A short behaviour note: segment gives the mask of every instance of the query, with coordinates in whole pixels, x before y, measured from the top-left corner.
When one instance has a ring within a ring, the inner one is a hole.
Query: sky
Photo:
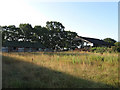
[[[8,25],[15,25],[18,27],[20,23],[28,23],[32,25],[33,27],[36,25],[38,25],[45,26],[47,21],[56,21],[62,23],[64,27],[65,25],[65,30],[68,31],[68,30],[76,32],[79,36],[95,38],[102,39],[107,38],[111,38],[116,40],[117,42],[118,40],[118,2],[76,2],[68,2],[70,1],[62,2],[54,2],[56,1],[50,2],[41,2],[38,0],[1,0],[0,11],[1,11],[0,16],[0,24],[1,26]]]

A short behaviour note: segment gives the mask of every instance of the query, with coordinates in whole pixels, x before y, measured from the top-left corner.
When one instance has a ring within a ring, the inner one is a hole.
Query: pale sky
[[[85,0],[86,2],[70,2],[70,0],[68,0],[65,2],[49,2],[46,0],[43,1],[45,2],[40,2],[40,0],[0,0],[0,12],[1,10],[0,17],[0,24],[1,26],[8,25],[15,25],[18,27],[20,23],[28,23],[32,25],[33,27],[36,25],[38,25],[45,26],[47,21],[56,21],[60,22],[65,26],[65,30],[68,30],[73,31],[78,33],[78,35],[88,37],[103,39],[108,37],[118,40],[118,4],[117,0],[115,1],[117,2],[87,2],[89,0]],[[113,1],[111,0],[106,0],[109,1]],[[94,1],[96,0],[92,0]]]

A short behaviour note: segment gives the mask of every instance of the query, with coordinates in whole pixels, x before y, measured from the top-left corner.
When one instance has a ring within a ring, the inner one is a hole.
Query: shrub
[[[120,46],[111,46],[112,52],[120,52]]]
[[[111,48],[107,47],[94,47],[90,49],[91,52],[102,53],[107,52],[109,53],[114,52],[112,53],[116,52],[120,52],[120,46],[111,46]]]
[[[120,42],[117,42],[113,44],[116,46],[120,46]]]
[[[94,52],[96,49],[96,47],[94,47],[89,50],[92,52]]]
[[[98,53],[102,53],[107,51],[107,47],[93,47],[93,49],[92,47],[90,51]]]

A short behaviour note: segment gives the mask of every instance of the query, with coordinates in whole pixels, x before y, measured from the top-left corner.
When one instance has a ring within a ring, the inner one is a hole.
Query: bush
[[[107,53],[116,52],[120,52],[120,46],[111,46],[111,48],[107,47],[94,47],[89,50],[92,52],[100,53],[109,52]]]
[[[96,49],[96,47],[94,47],[89,50],[92,52],[94,52]]]
[[[91,51],[94,52],[98,53],[102,53],[107,51],[107,47],[95,47],[91,48]]]
[[[120,46],[111,46],[112,51],[115,52],[120,52]]]
[[[120,42],[117,42],[113,44],[116,46],[120,46]]]

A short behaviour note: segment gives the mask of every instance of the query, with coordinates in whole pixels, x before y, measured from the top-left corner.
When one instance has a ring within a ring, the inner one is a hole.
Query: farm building
[[[41,51],[46,49],[41,43],[35,42],[30,42],[16,41],[5,41],[7,42],[3,42],[2,45],[2,51],[5,52],[13,52],[11,51],[16,52],[28,52],[37,51]]]
[[[105,42],[104,41],[99,39],[86,37],[78,36],[73,40],[81,43],[80,44],[78,47],[78,48],[89,47],[91,46],[94,47],[109,46],[109,43]]]

